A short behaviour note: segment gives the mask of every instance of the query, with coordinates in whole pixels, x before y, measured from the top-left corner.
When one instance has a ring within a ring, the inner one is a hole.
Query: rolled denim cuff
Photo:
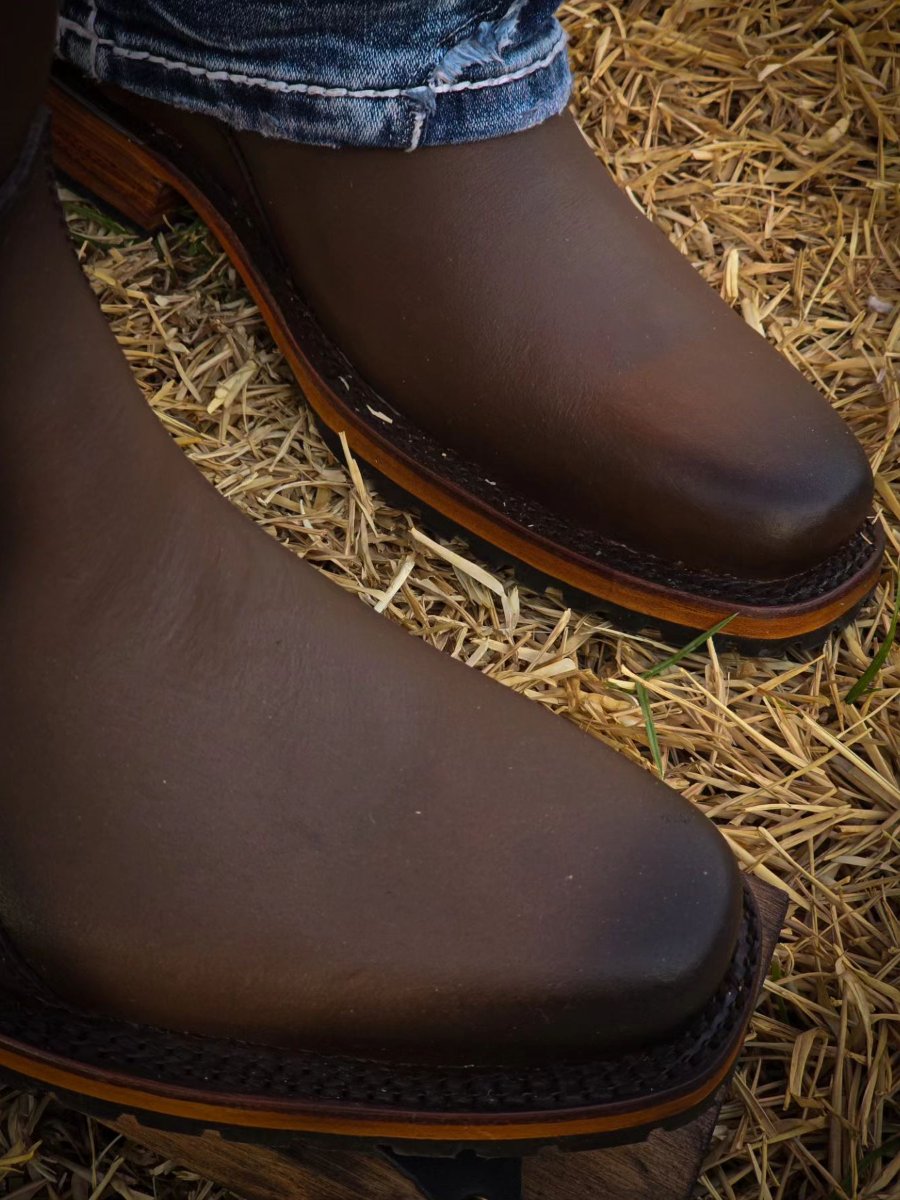
[[[307,144],[407,149],[490,138],[524,130],[563,110],[571,85],[564,32],[554,16],[555,4],[540,0],[510,0],[493,10],[468,0],[390,0],[338,3],[327,0],[217,0],[63,0],[58,49],[63,57],[97,79],[160,101],[218,118],[236,128]]]

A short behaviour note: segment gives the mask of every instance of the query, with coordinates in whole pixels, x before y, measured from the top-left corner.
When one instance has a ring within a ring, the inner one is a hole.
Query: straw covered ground
[[[882,582],[865,616],[819,653],[759,661],[705,647],[645,682],[659,754],[637,697],[639,678],[676,649],[617,629],[485,571],[460,542],[450,558],[407,513],[389,506],[365,484],[356,465],[331,457],[252,304],[206,230],[190,217],[153,240],[122,229],[67,193],[71,234],[150,404],[199,469],[259,524],[391,620],[600,738],[683,792],[724,829],[745,870],[786,888],[792,900],[784,937],[697,1193],[720,1200],[900,1197],[900,825],[900,638],[862,696],[847,698],[889,636],[900,543],[900,7],[888,0],[847,0],[843,3],[700,0],[611,4],[582,1],[564,7],[577,77],[574,104],[585,134],[631,194],[731,304],[827,394],[863,442],[874,468],[890,553]],[[25,1198],[215,1197],[220,1190],[66,1113],[52,1100],[0,1093],[0,1196]]]

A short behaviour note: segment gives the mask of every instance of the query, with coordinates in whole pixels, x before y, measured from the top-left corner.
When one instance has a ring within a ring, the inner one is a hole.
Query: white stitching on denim
[[[96,0],[89,0],[90,9],[84,34],[90,39],[90,46],[88,70],[92,78],[97,79],[97,54],[100,39],[96,31],[96,23],[98,16],[97,4]]]
[[[420,144],[428,114],[423,108],[415,116],[410,144],[407,148],[409,152],[416,150]]]
[[[352,89],[303,83],[293,83],[220,71],[210,71],[204,68],[119,46],[110,39],[101,38],[89,28],[62,16],[59,20],[60,29],[91,41],[91,63],[95,62],[98,47],[108,48],[114,55],[137,61],[143,61],[174,71],[184,71],[193,76],[205,78],[211,82],[228,82],[251,87],[259,87],[279,93],[297,93],[326,98],[390,99],[403,97],[411,89]],[[493,87],[517,81],[549,66],[566,47],[567,37],[563,32],[551,51],[539,61],[505,75],[478,81],[462,81],[430,87],[434,94],[442,94]]]

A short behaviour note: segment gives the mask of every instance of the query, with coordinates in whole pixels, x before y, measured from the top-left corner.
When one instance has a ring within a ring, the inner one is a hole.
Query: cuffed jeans
[[[94,77],[155,99],[219,118],[237,128],[304,143],[409,149],[500,136],[526,129],[561,111],[569,97],[570,79],[564,32],[555,17],[555,0],[504,0],[500,5],[468,0],[201,0],[62,0],[59,47],[62,56]]]

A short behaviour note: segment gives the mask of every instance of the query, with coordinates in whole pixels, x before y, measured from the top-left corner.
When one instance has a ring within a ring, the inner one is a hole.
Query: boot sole
[[[344,433],[351,451],[369,465],[381,489],[419,512],[441,533],[462,534],[496,567],[512,565],[524,580],[541,588],[559,585],[578,607],[599,612],[627,629],[679,639],[730,619],[723,641],[747,652],[764,653],[817,645],[854,616],[877,584],[884,545],[884,534],[873,519],[828,561],[789,579],[755,581],[695,572],[572,526],[529,500],[495,486],[478,467],[439,445],[376,395],[323,333],[251,219],[211,179],[204,179],[194,164],[180,166],[184,153],[171,137],[84,93],[75,74],[62,70],[51,91],[55,162],[60,171],[139,227],[154,231],[187,203],[210,228],[250,292],[334,450],[338,433]]]
[[[108,1119],[131,1114],[142,1124],[195,1134],[213,1131],[236,1140],[288,1145],[297,1138],[385,1145],[400,1152],[447,1155],[471,1148],[483,1155],[516,1155],[551,1144],[577,1150],[640,1140],[654,1128],[683,1125],[709,1104],[733,1067],[761,986],[766,956],[757,902],[747,885],[741,931],[729,973],[703,1011],[675,1037],[650,1049],[587,1061],[504,1068],[414,1066],[274,1049],[242,1042],[174,1033],[87,1013],[64,1004],[43,985],[0,934],[0,1074],[50,1089],[77,1108]]]

